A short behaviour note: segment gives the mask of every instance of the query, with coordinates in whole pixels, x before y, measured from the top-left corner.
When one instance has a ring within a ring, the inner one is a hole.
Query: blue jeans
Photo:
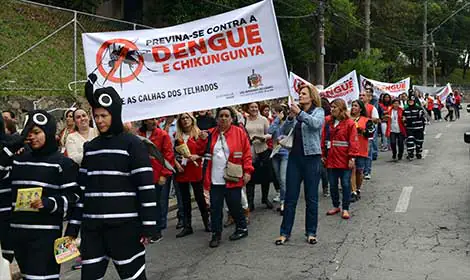
[[[280,234],[283,236],[290,237],[295,218],[295,213],[300,191],[302,181],[304,181],[304,188],[306,204],[306,218],[305,220],[306,236],[316,236],[318,221],[318,189],[320,177],[320,173],[321,155],[314,155],[312,156],[289,156],[287,168],[287,173],[286,190],[284,214],[280,230]]]
[[[156,184],[157,200],[157,228],[159,231],[163,230],[167,228],[168,213],[169,203],[169,196],[172,182],[174,177],[173,176],[169,177],[164,185],[160,185]],[[178,203],[178,214],[177,212],[178,219],[183,219],[184,214],[180,190],[175,185]],[[179,200],[178,198],[179,195]]]
[[[246,219],[244,215],[244,211],[241,205],[241,194],[242,188],[234,187],[236,188],[228,188],[224,185],[211,185],[210,194],[210,201],[211,229],[212,233],[221,233],[223,228],[222,225],[223,213],[224,197],[226,202],[229,209],[230,214],[233,218],[236,224],[236,229],[247,229]]]
[[[288,156],[274,156],[272,159],[272,163],[275,175],[279,183],[280,189],[280,199],[282,203],[283,203],[285,199],[286,185],[287,168],[288,160]]]
[[[369,139],[369,144],[368,157],[366,158],[366,162],[364,170],[364,174],[366,175],[366,174],[370,175],[372,172],[372,165],[373,153],[372,149],[373,145],[373,140]]]
[[[372,142],[372,159],[375,160],[377,159],[378,155],[378,132],[376,128]]]
[[[349,206],[351,197],[351,177],[352,171],[349,169],[334,169],[328,169],[328,173],[330,185],[330,192],[332,200],[333,207],[338,208],[340,207],[338,182],[341,180],[342,192],[342,210],[349,210]]]

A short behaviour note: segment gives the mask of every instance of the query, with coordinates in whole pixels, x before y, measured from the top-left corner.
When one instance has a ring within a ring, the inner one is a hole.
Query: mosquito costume
[[[93,92],[93,86],[92,82],[96,81],[96,76],[92,74],[85,90],[88,101],[93,109],[104,108],[112,115],[112,123],[108,131],[84,145],[84,156],[79,176],[79,182],[83,191],[82,200],[75,210],[66,233],[77,237],[79,224],[81,227],[82,279],[104,279],[110,258],[122,279],[146,279],[145,272],[145,247],[140,241],[141,237],[152,237],[156,232],[156,194],[153,182],[153,174],[147,151],[143,143],[136,136],[123,132],[123,125],[121,119],[122,104],[118,93],[111,87],[101,88]]]
[[[10,223],[10,229],[13,246],[14,254],[23,275],[23,279],[59,279],[60,266],[56,263],[53,246],[56,239],[62,236],[62,224],[70,206],[74,205],[79,199],[79,187],[76,181],[78,172],[78,165],[64,156],[59,152],[55,137],[56,133],[56,123],[53,117],[43,110],[29,112],[26,125],[23,135],[27,135],[34,126],[38,127],[45,133],[45,143],[43,147],[11,157],[11,170],[7,182],[11,187],[11,199],[12,211]],[[16,204],[18,195],[21,199],[30,197],[21,193],[27,189],[31,190],[31,199],[27,199],[25,205],[29,206],[29,200],[40,199],[44,207],[36,211],[29,211],[23,210]]]
[[[12,245],[11,236],[9,228],[10,228],[11,206],[11,187],[8,179],[11,168],[11,158],[16,150],[23,146],[23,138],[19,137],[14,138],[5,134],[3,118],[0,118],[0,241],[2,248],[2,256],[11,263],[13,261],[14,255]],[[12,147],[12,144],[16,144],[16,148]]]
[[[414,158],[414,154],[416,150],[416,157],[421,160],[422,156],[422,148],[424,141],[424,132],[425,126],[424,111],[421,107],[417,105],[415,95],[410,95],[408,102],[408,107],[404,110],[403,115],[405,119],[405,122],[407,134],[406,144],[407,146],[408,159],[411,160]],[[413,102],[413,105],[410,105],[410,102]]]

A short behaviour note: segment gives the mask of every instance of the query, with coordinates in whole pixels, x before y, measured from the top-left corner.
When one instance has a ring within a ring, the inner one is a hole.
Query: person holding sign
[[[324,111],[321,106],[321,100],[317,89],[309,85],[301,85],[299,93],[299,100],[300,106],[296,104],[292,101],[289,115],[287,119],[281,127],[282,131],[289,131],[294,128],[291,137],[293,137],[293,143],[289,155],[287,167],[286,192],[285,197],[285,206],[283,218],[280,230],[280,236],[275,242],[276,245],[282,245],[289,240],[294,223],[296,208],[300,192],[302,180],[304,182],[304,186],[306,205],[306,215],[305,232],[308,244],[317,244],[318,206],[318,187],[320,178],[321,150],[321,132],[325,120]]]
[[[202,181],[202,156],[204,147],[198,146],[197,142],[199,138],[200,131],[192,114],[188,113],[183,113],[178,118],[177,125],[177,129],[175,137],[176,163],[176,168],[178,172],[176,176],[176,181],[181,193],[184,213],[183,217],[184,226],[182,231],[176,235],[177,239],[193,233],[191,222],[192,218],[192,214],[190,186],[192,187],[195,199],[198,205],[202,218],[206,232],[210,232],[209,215],[204,196],[204,191]]]
[[[69,208],[75,205],[79,199],[80,188],[77,183],[78,167],[76,163],[59,152],[57,143],[55,139],[56,131],[56,122],[52,115],[42,110],[29,112],[23,134],[27,136],[26,141],[32,151],[13,157],[12,166],[9,177],[12,193],[13,210],[10,224],[13,241],[13,250],[24,279],[59,279],[60,267],[57,263],[54,254],[54,244],[55,240],[62,237],[62,225]]]

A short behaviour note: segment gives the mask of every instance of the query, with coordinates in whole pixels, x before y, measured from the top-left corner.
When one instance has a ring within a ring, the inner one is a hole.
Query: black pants
[[[183,207],[183,219],[185,227],[191,228],[192,215],[191,196],[190,189],[190,185],[192,186],[194,195],[203,220],[208,219],[209,214],[208,212],[207,205],[205,200],[203,187],[202,182],[181,182],[177,184],[181,192]]]
[[[407,152],[409,157],[412,158],[414,157],[414,153],[416,152],[416,155],[421,155],[422,151],[422,147],[424,142],[424,131],[422,130],[416,130],[408,129],[407,132],[407,136],[408,136],[406,141],[407,145]]]
[[[236,188],[228,188],[224,185],[211,185],[210,194],[211,224],[213,234],[214,233],[221,233],[222,231],[223,208],[224,204],[224,197],[226,202],[229,209],[230,214],[233,218],[236,224],[237,229],[247,229],[246,220],[243,211],[241,203],[241,193],[242,189],[238,187]]]
[[[105,278],[106,271],[108,266],[109,259],[112,260],[121,279],[126,279],[130,278],[135,279],[142,280],[146,279],[145,272],[145,249],[144,245],[140,243],[141,233],[141,226],[140,221],[131,221],[126,223],[114,225],[104,224],[100,226],[92,227],[87,226],[86,222],[82,223],[81,239],[82,269],[81,279],[84,280]]]
[[[404,151],[404,138],[405,140],[404,134],[391,132],[390,135],[390,140],[393,158],[397,156],[397,144],[398,146],[398,157],[401,158],[402,158]]]
[[[460,119],[460,105],[455,104],[454,107],[455,113],[455,117],[456,119]]]
[[[11,263],[13,262],[14,256],[13,246],[11,236],[9,221],[1,221],[0,224],[0,243],[2,247],[2,256]]]
[[[439,120],[442,119],[441,115],[441,111],[437,108],[433,108],[433,111],[435,120]]]
[[[54,255],[54,241],[61,236],[61,230],[55,229],[12,229],[13,247],[15,254],[15,258],[23,275],[23,279],[59,279],[60,275],[60,266],[56,261]]]
[[[254,208],[255,187],[255,183],[249,182],[246,186],[246,191],[248,203],[250,210],[253,210]],[[268,199],[270,185],[269,181],[261,184],[262,199],[262,203],[265,203]]]
[[[446,119],[447,121],[450,116],[450,121],[454,121],[453,120],[454,107],[452,106],[446,106],[446,107],[448,111],[447,115],[444,117],[445,121]]]

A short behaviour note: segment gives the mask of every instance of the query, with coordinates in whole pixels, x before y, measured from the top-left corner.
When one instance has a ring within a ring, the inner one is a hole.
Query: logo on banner
[[[138,77],[144,66],[151,72],[158,72],[149,68],[145,65],[143,54],[152,52],[150,50],[144,51],[139,50],[135,43],[125,39],[113,39],[104,42],[98,50],[96,57],[97,68],[101,75],[105,78],[105,82],[108,80],[115,83],[125,83],[135,80],[141,81]]]
[[[298,79],[294,79],[293,83],[293,87],[296,93],[297,92],[299,95],[300,91],[300,87],[306,84],[302,80]]]
[[[255,88],[259,87],[263,85],[262,82],[262,76],[259,74],[255,73],[255,71],[253,68],[252,73],[249,77],[248,75],[248,82],[249,88]]]

